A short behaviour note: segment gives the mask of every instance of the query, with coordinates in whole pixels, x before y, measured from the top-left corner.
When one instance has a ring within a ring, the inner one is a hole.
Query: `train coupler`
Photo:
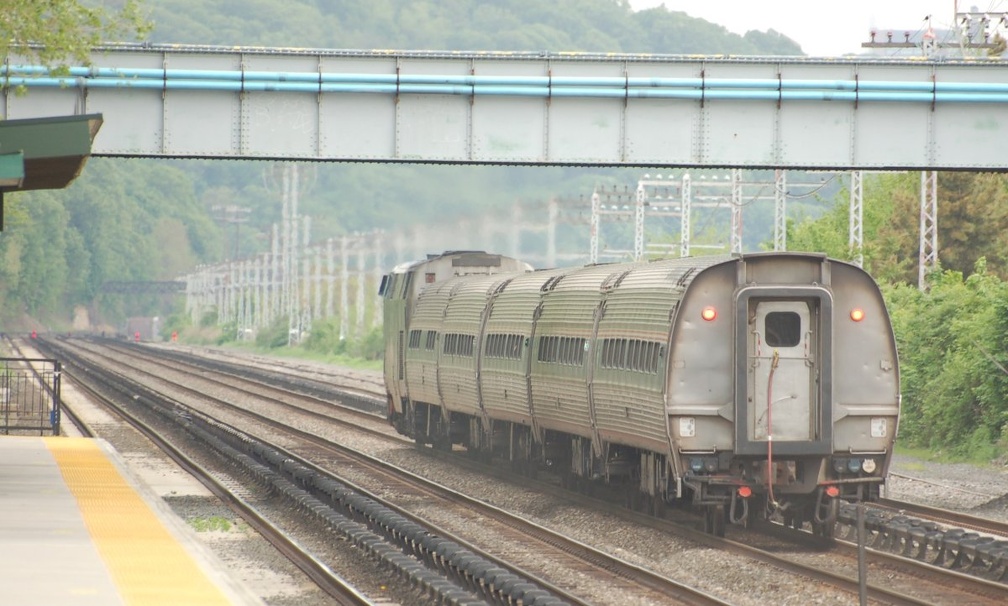
[[[747,486],[741,486],[732,492],[731,502],[729,510],[729,521],[731,524],[747,526],[749,521],[749,499],[752,495],[752,490]]]
[[[834,485],[829,485],[825,486],[820,486],[817,491],[816,505],[813,513],[814,521],[820,524],[832,524],[836,522],[839,510],[839,496],[840,492],[838,487]]]

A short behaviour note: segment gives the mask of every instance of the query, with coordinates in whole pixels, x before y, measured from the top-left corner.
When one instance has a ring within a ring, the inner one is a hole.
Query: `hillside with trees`
[[[7,229],[0,234],[0,253],[5,261],[0,271],[0,322],[9,325],[24,313],[57,327],[69,320],[75,307],[87,307],[95,323],[114,326],[128,315],[149,315],[157,311],[158,299],[104,295],[100,287],[107,280],[171,280],[196,263],[216,263],[232,256],[250,256],[268,249],[270,227],[280,220],[279,194],[267,185],[270,163],[92,159],[76,182],[64,191],[21,193],[7,197]],[[370,48],[660,52],[673,53],[801,54],[796,43],[771,31],[738,36],[717,25],[662,8],[636,13],[622,0],[565,0],[548,4],[529,0],[424,2],[400,0],[228,0],[210,3],[200,0],[161,0],[140,5],[127,1],[122,13],[91,14],[71,0],[60,0],[47,12],[33,13],[44,30],[58,12],[73,16],[83,25],[79,38],[45,38],[63,53],[39,58],[53,64],[80,59],[81,45],[120,35],[126,40],[145,33],[151,42],[193,44],[322,48]],[[516,200],[547,200],[550,196],[584,194],[600,183],[627,183],[637,178],[636,171],[579,169],[324,164],[311,167],[313,183],[302,199],[302,212],[312,216],[316,240],[378,228],[389,229],[508,206]],[[251,208],[249,223],[233,248],[228,225],[214,222],[212,208],[231,203]],[[23,36],[10,35],[16,42],[43,35],[25,24]],[[98,16],[106,17],[106,27],[97,27]]]

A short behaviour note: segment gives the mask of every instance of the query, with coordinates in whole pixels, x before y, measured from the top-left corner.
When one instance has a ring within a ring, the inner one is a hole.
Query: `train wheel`
[[[433,448],[440,451],[447,452],[452,452],[452,442],[449,436],[444,436],[440,435],[434,437],[433,442]]]
[[[812,525],[814,534],[821,537],[834,540],[836,532],[836,521],[817,522],[813,521]]]
[[[716,506],[709,506],[705,508],[705,532],[718,537],[725,537],[725,509],[723,505]]]

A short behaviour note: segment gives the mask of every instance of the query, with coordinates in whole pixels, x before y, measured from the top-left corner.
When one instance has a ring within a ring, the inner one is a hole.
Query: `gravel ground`
[[[977,465],[962,463],[941,463],[898,454],[893,459],[884,495],[889,498],[941,508],[965,512],[974,515],[1008,522],[1008,466],[1003,464]]]

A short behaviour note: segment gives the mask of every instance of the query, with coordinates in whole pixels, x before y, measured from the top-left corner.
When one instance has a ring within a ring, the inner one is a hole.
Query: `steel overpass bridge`
[[[100,113],[105,121],[91,148],[94,156],[546,165],[718,167],[835,170],[1008,170],[1008,63],[995,60],[837,59],[560,53],[348,51],[160,45],[114,45],[97,50],[91,67],[72,67],[64,77],[14,59],[3,65],[3,119],[15,119]]]
[[[3,95],[0,119],[23,119],[70,115],[97,116],[105,121],[90,150],[94,156],[410,163],[832,170],[851,170],[851,245],[861,248],[861,170],[921,170],[920,282],[937,261],[936,170],[1008,171],[1008,62],[991,59],[954,60],[640,55],[636,54],[324,50],[163,45],[116,45],[97,49],[90,67],[72,67],[62,75],[14,58],[2,65]],[[783,248],[783,230],[778,226],[774,246]],[[783,225],[783,202],[778,202],[776,224]]]

